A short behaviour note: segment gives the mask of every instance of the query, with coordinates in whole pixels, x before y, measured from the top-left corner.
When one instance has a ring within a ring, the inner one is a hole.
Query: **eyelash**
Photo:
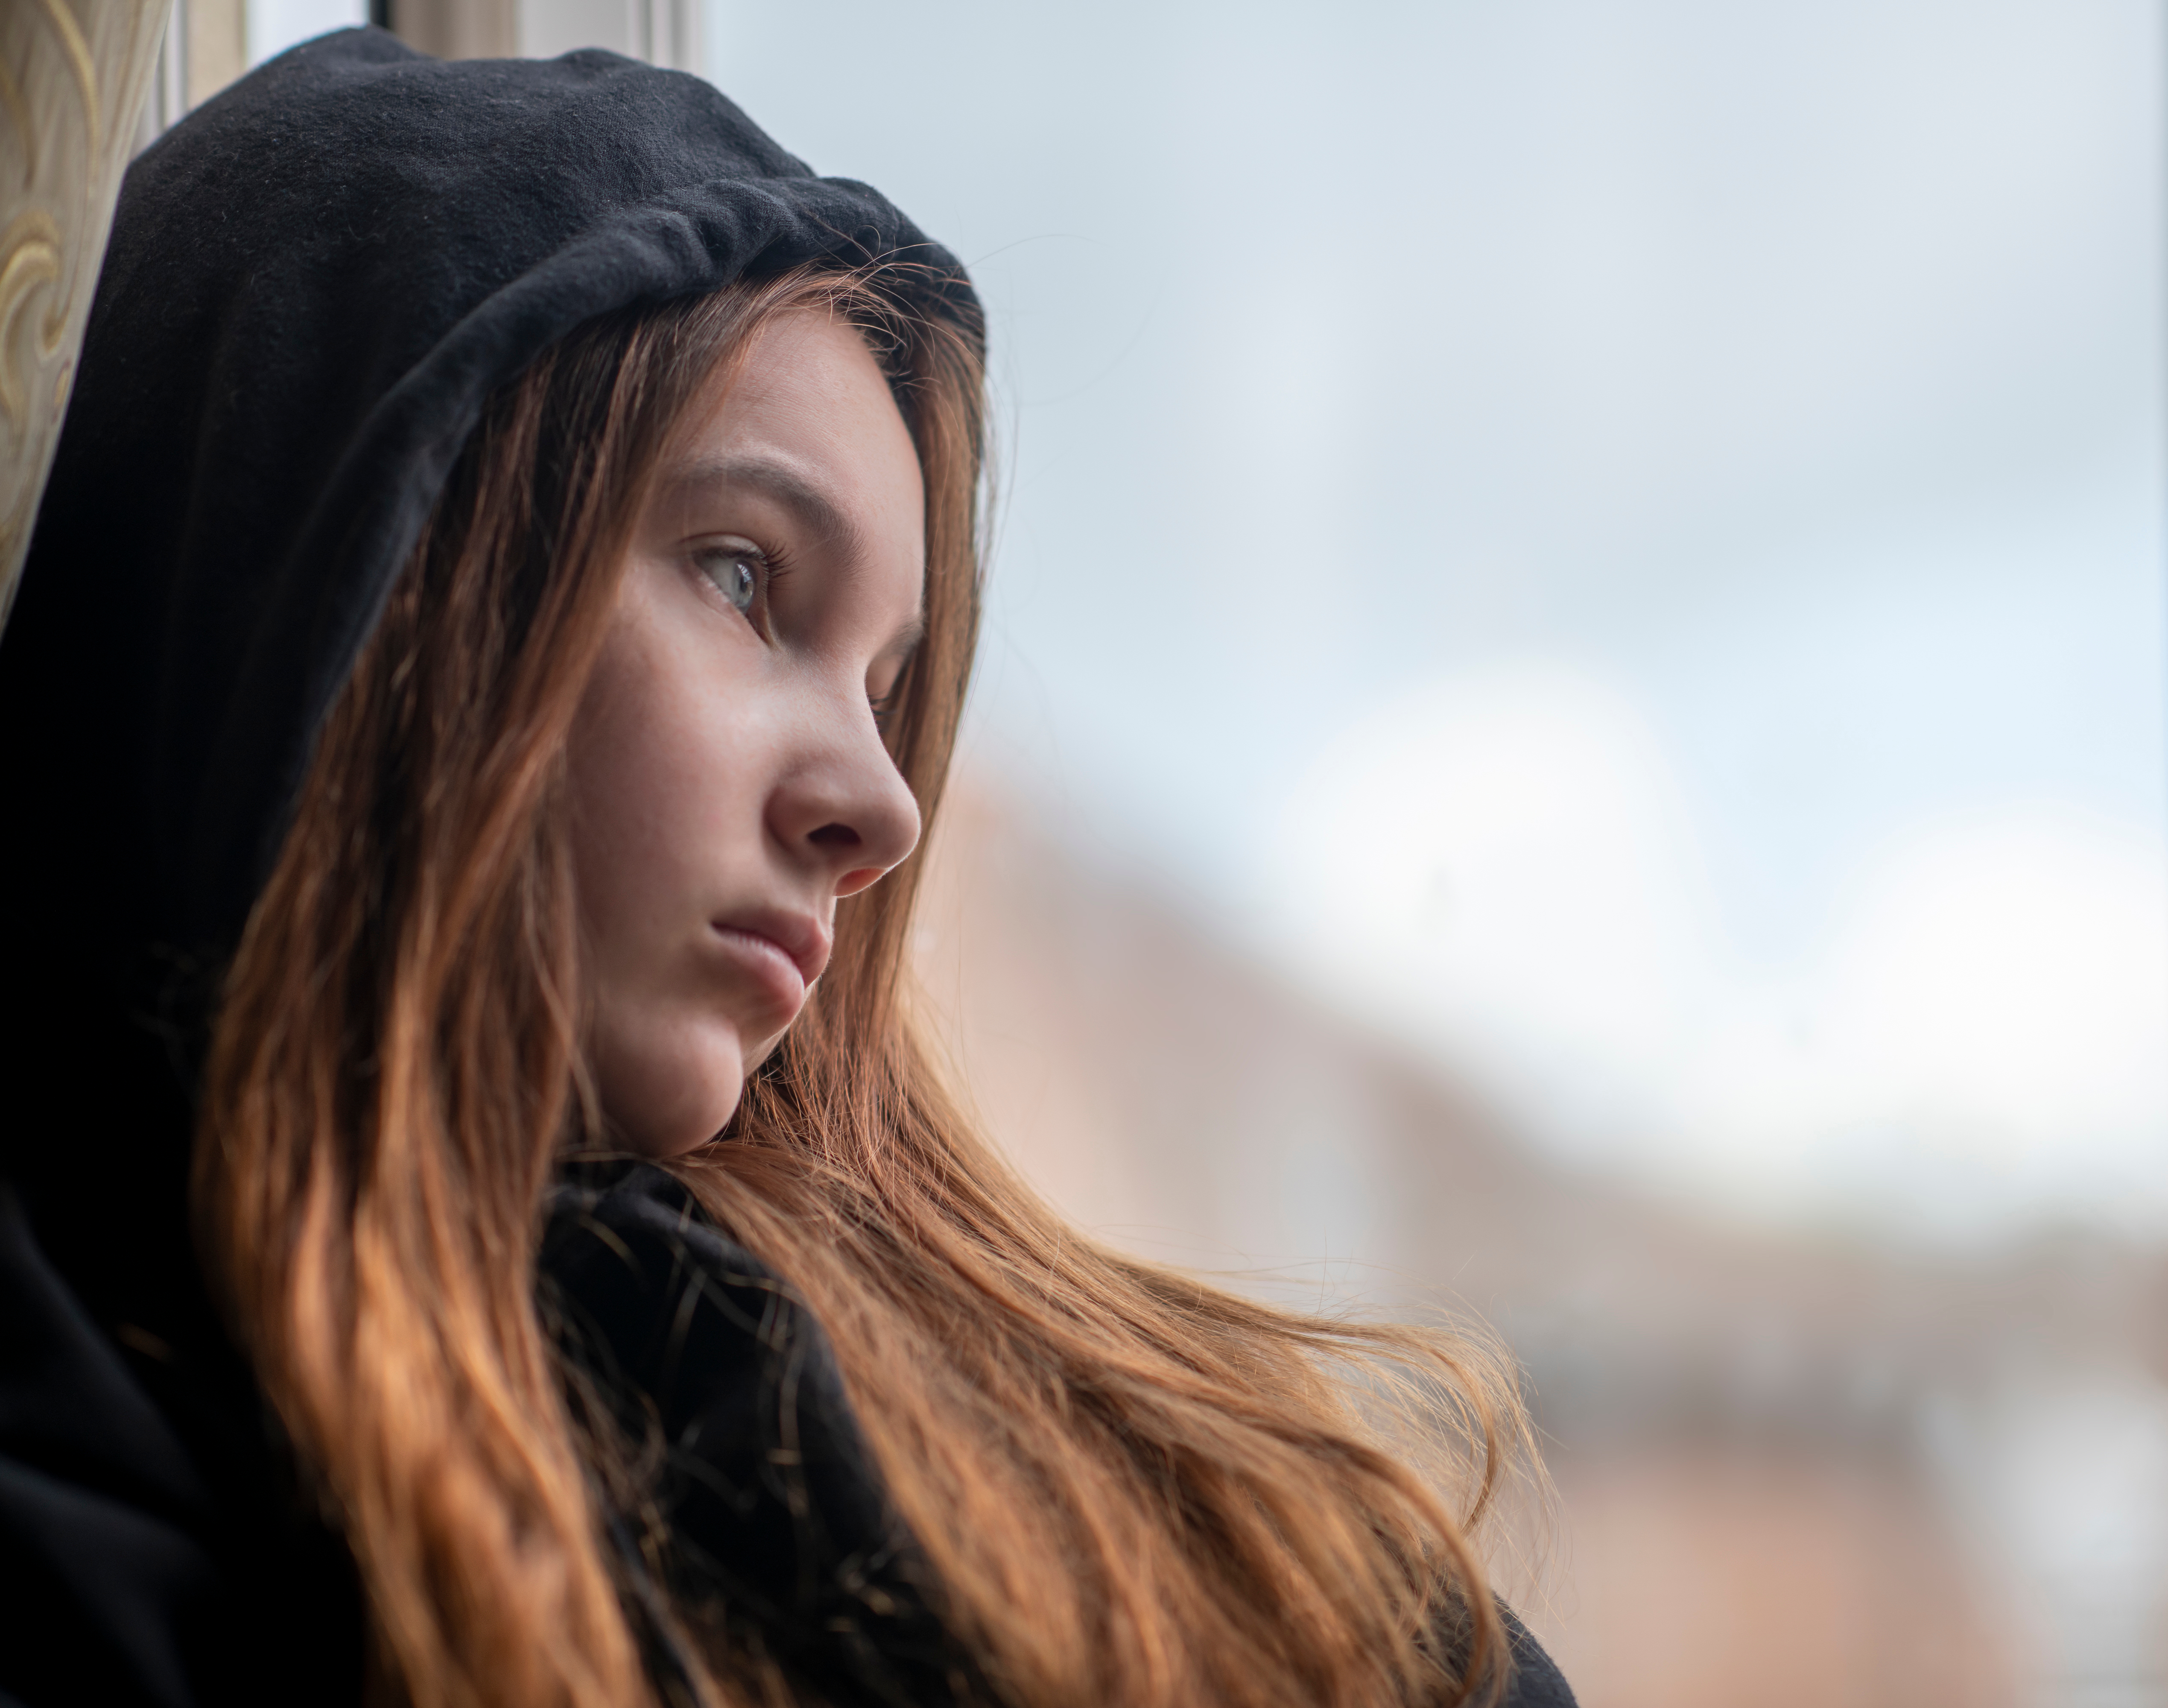
[[[775,585],[790,572],[790,561],[784,552],[750,545],[743,547],[697,547],[692,555],[700,572],[758,633],[767,636],[766,610]],[[756,567],[757,583],[747,604],[741,607],[723,580],[713,572],[714,565],[749,563]]]

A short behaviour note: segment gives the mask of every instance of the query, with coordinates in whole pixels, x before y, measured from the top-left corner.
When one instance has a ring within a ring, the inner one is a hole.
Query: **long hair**
[[[354,1552],[369,1606],[376,1694],[427,1708],[524,1708],[654,1701],[600,1513],[597,1445],[576,1423],[534,1296],[540,1209],[561,1157],[603,1135],[581,1053],[583,1004],[567,826],[566,739],[603,636],[635,519],[674,432],[773,316],[810,306],[846,317],[874,349],[912,433],[926,482],[927,625],[885,739],[930,823],[949,761],[977,631],[984,384],[977,338],[912,302],[895,269],[805,271],[590,323],[547,352],[492,401],[325,727],[279,858],[229,969],[204,1087],[194,1189],[207,1265],[309,1481]],[[1474,1342],[1384,1324],[1349,1324],[1270,1308],[1108,1249],[1061,1223],[977,1135],[914,1030],[904,967],[917,864],[840,905],[831,969],[720,1140],[671,1165],[716,1221],[783,1275],[825,1328],[889,1498],[921,1544],[938,1610],[1002,1699],[1020,1705],[1371,1705],[1479,1700],[1502,1686],[1507,1651],[1469,1535],[1528,1435],[1508,1370]],[[1380,1431],[1379,1412],[1427,1426],[1436,1461],[1420,1473]],[[713,1664],[699,1693],[727,1698],[726,1636],[693,1629]]]

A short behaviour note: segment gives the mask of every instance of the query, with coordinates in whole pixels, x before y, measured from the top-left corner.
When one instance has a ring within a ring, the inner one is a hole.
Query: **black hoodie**
[[[980,338],[980,309],[962,269],[870,189],[812,175],[705,82],[593,51],[545,61],[435,61],[372,29],[310,42],[243,78],[147,150],[125,179],[61,444],[0,661],[0,937],[14,1000],[0,1040],[9,1106],[0,1131],[0,1705],[335,1703],[359,1698],[365,1628],[348,1552],[301,1497],[250,1373],[217,1323],[192,1251],[186,1203],[193,1105],[215,982],[278,851],[318,731],[488,395],[566,331],[596,315],[816,260],[907,259],[927,308]],[[666,1693],[678,1670],[657,1589],[728,1605],[765,1652],[837,1705],[985,1700],[969,1665],[926,1609],[911,1544],[885,1505],[818,1328],[658,1169],[625,1166],[571,1180],[558,1191],[542,1258],[545,1314],[628,1413],[653,1420],[667,1450],[656,1493],[671,1539],[656,1587],[621,1524],[628,1603]],[[1514,1695],[1527,1705],[1570,1700],[1531,1646]],[[788,1433],[803,1456],[784,1484],[768,1450]]]

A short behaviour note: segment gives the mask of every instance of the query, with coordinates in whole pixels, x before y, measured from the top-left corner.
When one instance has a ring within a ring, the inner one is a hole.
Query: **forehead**
[[[923,567],[923,482],[916,450],[885,378],[859,334],[845,322],[820,309],[800,309],[777,316],[757,332],[738,362],[710,378],[666,468],[666,483],[705,482],[726,473],[763,472],[753,483],[766,496],[787,505],[824,537],[883,554],[901,551],[915,568]]]

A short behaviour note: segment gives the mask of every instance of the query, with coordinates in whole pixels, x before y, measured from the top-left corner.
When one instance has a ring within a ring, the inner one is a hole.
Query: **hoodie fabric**
[[[865,185],[814,176],[704,82],[592,51],[549,61],[436,61],[373,29],[307,43],[243,78],[147,150],[126,176],[58,453],[0,657],[0,944],[16,998],[0,1046],[11,1104],[0,1132],[0,1705],[358,1701],[365,1673],[365,1620],[347,1548],[302,1497],[250,1372],[219,1326],[192,1252],[186,1203],[194,1101],[215,982],[279,850],[318,732],[484,402],[547,345],[591,317],[818,260],[905,259],[929,311],[981,337],[980,311],[961,267]],[[653,1497],[670,1538],[660,1567],[619,1524],[630,1608],[666,1695],[681,1673],[662,1604],[719,1604],[805,1684],[835,1704],[984,1700],[970,1665],[927,1609],[911,1544],[885,1505],[819,1327],[661,1170],[628,1163],[583,1173],[558,1189],[543,1251],[540,1308],[621,1418],[650,1429],[662,1450]],[[1527,1708],[1570,1700],[1531,1644],[1514,1696]],[[801,1457],[785,1481],[773,1449],[788,1439]]]

